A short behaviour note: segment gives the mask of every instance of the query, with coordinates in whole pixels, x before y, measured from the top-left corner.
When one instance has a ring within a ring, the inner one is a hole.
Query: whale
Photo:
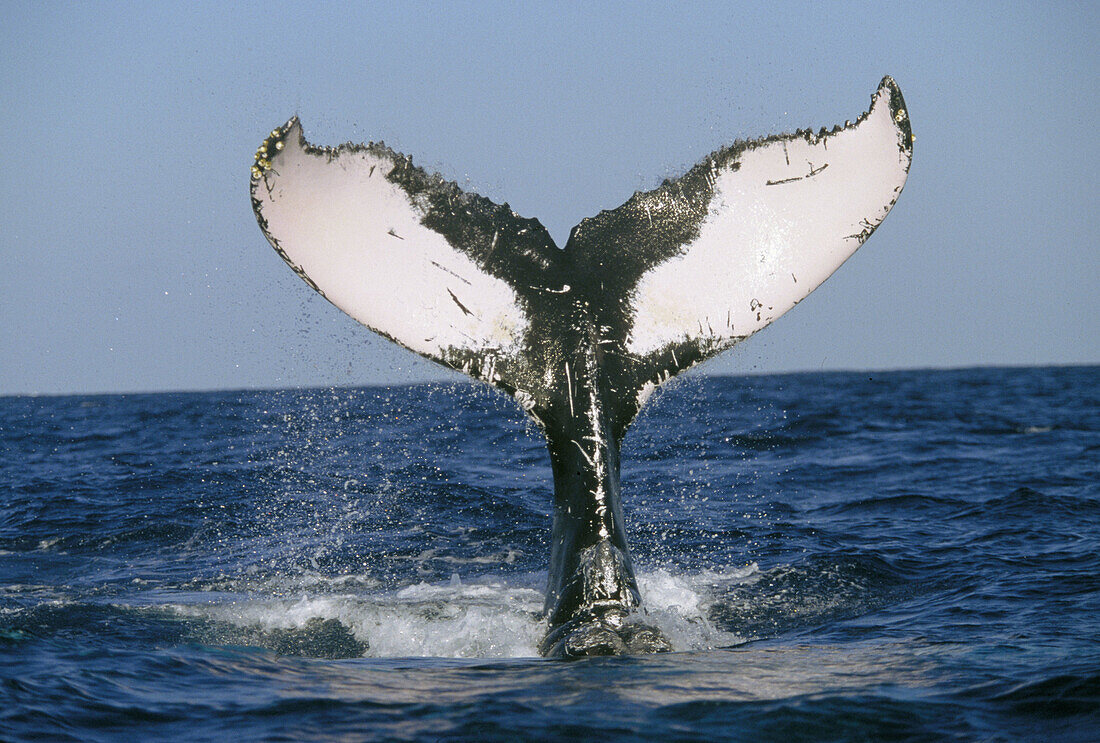
[[[538,651],[549,658],[660,652],[672,647],[660,629],[646,622],[626,534],[620,482],[620,454],[623,437],[652,392],[674,376],[746,340],[796,305],[842,265],[873,233],[897,201],[909,173],[914,139],[908,112],[896,81],[887,76],[880,83],[866,112],[840,126],[736,141],[706,156],[682,175],[579,222],[560,248],[540,222],[462,188],[379,142],[328,147],[308,143],[297,115],[271,132],[257,149],[250,176],[251,203],[260,228],[273,249],[309,287],[372,331],[434,362],[510,394],[545,436],[553,476],[553,516],[545,607],[547,631]]]

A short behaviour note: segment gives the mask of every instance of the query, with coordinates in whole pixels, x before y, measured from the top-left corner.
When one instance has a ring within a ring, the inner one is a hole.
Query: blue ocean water
[[[454,740],[1100,740],[1100,366],[687,378],[658,393],[626,438],[622,482],[631,542],[649,617],[670,636],[677,652],[657,656],[553,661],[535,657],[548,551],[551,479],[545,447],[511,401],[483,387],[452,386],[0,399],[0,739],[7,740]]]

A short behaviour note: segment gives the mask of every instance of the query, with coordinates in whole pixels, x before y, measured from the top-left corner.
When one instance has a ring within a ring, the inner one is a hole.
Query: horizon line
[[[481,386],[491,389],[486,383],[463,376],[460,372],[444,369],[443,373],[449,373],[454,379],[441,378],[401,382],[372,382],[350,385],[327,385],[228,387],[161,389],[146,389],[76,392],[0,392],[0,399],[17,398],[42,398],[194,394],[296,391],[313,391],[342,389],[351,390],[380,388],[389,389],[427,385],[466,386]],[[677,379],[696,377],[735,378],[793,376],[819,374],[890,374],[920,372],[953,372],[975,370],[1052,369],[1066,369],[1100,367],[1100,362],[1068,362],[1043,364],[978,364],[875,368],[829,368],[774,371],[707,372],[698,367],[684,371]]]

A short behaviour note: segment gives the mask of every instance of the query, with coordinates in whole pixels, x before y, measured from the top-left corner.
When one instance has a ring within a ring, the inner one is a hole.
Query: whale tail
[[[736,142],[709,155],[682,176],[578,223],[560,250],[542,225],[425,170],[381,143],[317,148],[306,141],[297,117],[272,132],[258,150],[251,178],[252,205],[262,231],[275,250],[309,286],[368,328],[419,354],[495,386],[514,397],[546,434],[555,476],[555,518],[547,606],[553,638],[582,618],[595,616],[624,637],[617,618],[639,602],[623,528],[618,494],[619,442],[651,392],[672,376],[729,348],[772,322],[820,285],[869,237],[893,206],[905,182],[911,160],[913,136],[901,92],[888,76],[872,96],[870,110],[845,126]],[[552,647],[575,647],[562,639]]]

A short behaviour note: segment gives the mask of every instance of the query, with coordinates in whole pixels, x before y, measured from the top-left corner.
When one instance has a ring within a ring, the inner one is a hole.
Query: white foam
[[[665,569],[639,572],[637,577],[643,599],[642,620],[661,629],[677,651],[699,651],[745,643],[745,638],[722,630],[713,624],[708,616],[715,588],[747,580],[759,572],[756,562],[745,567],[720,571],[705,571],[695,574],[677,574]]]
[[[317,585],[324,593],[312,593],[307,589],[292,598],[277,596],[251,597],[204,604],[173,605],[169,607],[181,614],[265,631],[305,627],[311,619],[337,619],[358,639],[369,646],[366,657],[418,657],[493,658],[537,656],[537,644],[547,630],[542,614],[543,592],[532,587],[530,577],[509,581],[498,578],[474,578],[463,582],[456,573],[448,582],[413,584],[391,592],[332,593],[332,581],[318,580]],[[669,637],[675,651],[690,651],[726,647],[744,642],[742,637],[720,630],[707,617],[714,589],[750,579],[760,571],[754,564],[741,568],[681,575],[665,569],[638,572],[644,607],[638,620],[657,626]],[[296,578],[290,584],[301,590],[304,583]]]
[[[416,584],[395,592],[361,595],[352,594],[302,595],[297,598],[254,598],[200,605],[174,605],[173,610],[188,616],[199,616],[243,627],[258,627],[264,630],[301,628],[314,618],[339,620],[360,641],[368,644],[367,656],[382,657],[521,657],[537,655],[536,646],[545,629],[541,616],[542,594],[528,587],[512,587],[500,582],[463,583],[454,579],[444,584]]]

